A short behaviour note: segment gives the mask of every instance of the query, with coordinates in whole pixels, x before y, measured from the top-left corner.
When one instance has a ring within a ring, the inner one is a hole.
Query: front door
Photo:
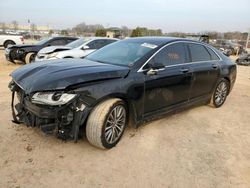
[[[187,102],[189,98],[189,94],[192,80],[192,71],[186,63],[186,51],[185,46],[181,43],[176,43],[165,47],[150,60],[146,67],[148,70],[144,72],[145,76],[145,82],[144,105],[144,114],[146,115],[149,113],[169,107],[178,104],[182,103]],[[156,64],[161,64],[166,67],[155,71],[155,74],[149,74],[149,70]]]

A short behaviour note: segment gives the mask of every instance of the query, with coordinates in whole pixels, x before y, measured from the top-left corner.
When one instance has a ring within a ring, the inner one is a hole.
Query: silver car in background
[[[39,61],[56,59],[71,58],[82,58],[86,56],[94,51],[114,42],[118,41],[119,40],[114,38],[96,37],[88,37],[84,38],[82,37],[77,40],[68,44],[69,45],[63,46],[52,46],[41,49],[38,53],[36,57],[35,61]]]

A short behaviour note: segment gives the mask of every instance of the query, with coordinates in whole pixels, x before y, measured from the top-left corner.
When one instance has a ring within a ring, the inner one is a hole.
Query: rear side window
[[[211,48],[207,47],[207,49],[211,56],[211,60],[219,60],[219,58]]]
[[[68,38],[66,42],[66,44],[70,43],[76,40],[77,39],[72,38]]]
[[[51,40],[50,45],[54,46],[63,45],[67,44],[66,43],[66,40],[62,39],[56,39],[52,41]]]
[[[190,50],[191,58],[192,62],[203,61],[210,61],[211,59],[210,60],[210,55],[207,50],[203,45],[195,44],[188,44],[189,50]]]
[[[118,40],[105,40],[105,45],[107,45],[117,41]]]
[[[159,52],[153,59],[154,62],[156,63],[160,63],[166,66],[172,65],[185,63],[185,49],[183,44],[181,43],[177,43],[166,47]]]

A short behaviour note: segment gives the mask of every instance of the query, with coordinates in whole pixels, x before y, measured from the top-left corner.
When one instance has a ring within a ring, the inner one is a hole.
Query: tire
[[[10,58],[9,61],[15,64],[15,62],[14,58],[15,54],[13,53],[16,53],[12,51],[14,50],[10,51],[9,58]]]
[[[27,53],[25,57],[25,63],[28,64],[34,62],[35,58],[35,53]]]
[[[226,100],[228,93],[229,95],[230,84],[229,86],[229,81],[223,78],[219,80],[218,83],[217,83],[212,96],[210,101],[210,105],[216,108],[218,108],[222,106]]]
[[[127,110],[126,106],[122,100],[117,98],[113,98],[115,99],[109,99],[99,104],[94,108],[89,117],[87,121],[86,130],[86,134],[87,138],[90,143],[91,144],[99,148],[105,149],[109,149],[115,146],[120,140],[122,136],[128,121],[127,122],[128,118]],[[115,117],[116,115],[116,119],[113,118],[111,117]],[[114,121],[111,120],[114,119]]]
[[[3,48],[7,48],[13,45],[15,45],[15,42],[11,40],[6,40],[8,41],[5,41],[3,46],[5,47]]]

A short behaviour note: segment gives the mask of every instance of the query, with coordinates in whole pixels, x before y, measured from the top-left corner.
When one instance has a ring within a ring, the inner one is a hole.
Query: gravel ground
[[[9,73],[19,66],[7,62],[4,57],[4,51],[0,50],[0,139],[0,187],[6,188],[11,187],[23,187],[27,188],[40,187],[113,187],[159,187],[180,188],[184,187],[193,188],[199,187],[204,188],[243,188],[250,187],[250,84],[250,67],[238,66],[238,77],[235,85],[225,104],[220,109],[215,109],[208,106],[202,106],[190,109],[186,111],[157,120],[142,126],[138,129],[128,128],[119,144],[111,150],[100,150],[90,145],[85,137],[76,144],[70,141],[64,142],[53,137],[44,135],[40,130],[20,125],[14,125],[11,121],[11,111],[10,106],[11,94],[7,87],[10,80]]]

